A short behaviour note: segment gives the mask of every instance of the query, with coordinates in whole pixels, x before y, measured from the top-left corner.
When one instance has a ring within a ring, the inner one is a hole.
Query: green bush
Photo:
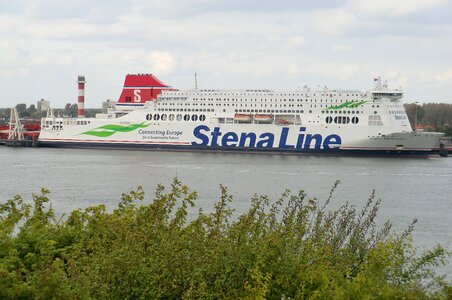
[[[295,195],[287,191],[274,204],[265,196],[256,195],[252,198],[249,211],[237,216],[229,206],[232,199],[225,187],[221,187],[221,197],[210,214],[199,211],[196,217],[188,218],[188,213],[194,211],[197,195],[175,179],[169,191],[158,185],[153,202],[144,205],[144,193],[141,187],[129,194],[124,194],[117,208],[110,212],[102,205],[76,210],[66,217],[57,219],[49,203],[48,190],[43,189],[40,195],[33,195],[34,205],[27,205],[19,195],[0,205],[0,299],[159,299],[195,299],[305,299],[360,299],[367,298],[390,299],[446,299],[452,297],[451,284],[433,272],[430,268],[444,262],[450,253],[439,246],[420,255],[416,254],[410,238],[415,221],[401,234],[395,234],[387,222],[379,230],[375,222],[380,201],[372,195],[361,210],[347,203],[335,210],[330,210],[329,205],[336,183],[326,201],[322,204],[316,199],[308,199],[304,190]]]

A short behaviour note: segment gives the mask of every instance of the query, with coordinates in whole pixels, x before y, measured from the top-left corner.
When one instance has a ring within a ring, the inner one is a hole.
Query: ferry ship
[[[40,145],[52,147],[129,149],[175,150],[186,151],[235,151],[330,155],[429,156],[443,134],[412,131],[402,102],[403,92],[399,89],[389,89],[387,82],[382,83],[381,78],[374,78],[375,87],[369,91],[329,89],[325,88],[312,90],[307,86],[291,91],[276,91],[264,89],[223,90],[201,89],[179,90],[165,84],[152,74],[128,74],[125,79],[123,90],[114,108],[93,118],[85,118],[83,111],[85,78],[79,75],[79,116],[75,118],[56,117],[51,114],[41,121]]]

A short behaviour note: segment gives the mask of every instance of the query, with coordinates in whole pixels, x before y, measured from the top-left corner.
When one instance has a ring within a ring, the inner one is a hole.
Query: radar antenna
[[[381,90],[382,87],[381,82],[381,77],[379,76],[377,77],[375,77],[374,80],[376,83],[375,90]]]

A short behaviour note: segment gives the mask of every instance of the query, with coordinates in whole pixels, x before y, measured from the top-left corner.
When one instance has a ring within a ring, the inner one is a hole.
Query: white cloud
[[[222,1],[205,0],[191,1],[149,1],[133,0],[128,3],[110,3],[105,0],[96,1],[82,0],[75,9],[72,4],[63,9],[57,0],[23,0],[20,8],[4,0],[0,14],[0,89],[11,106],[20,101],[49,97],[61,101],[54,106],[62,106],[76,95],[73,82],[77,74],[85,74],[90,82],[87,88],[91,104],[98,107],[103,99],[118,97],[125,74],[150,72],[155,74],[167,83],[178,88],[192,87],[193,73],[197,71],[200,85],[206,88],[251,88],[292,89],[305,82],[340,88],[368,88],[375,74],[380,74],[396,85],[409,83],[413,92],[452,100],[448,88],[432,89],[435,85],[450,86],[452,53],[447,49],[452,43],[452,22],[447,14],[452,5],[440,0],[410,2],[401,0],[376,2],[370,0],[346,2],[342,0],[315,3],[291,0],[281,3],[257,0],[243,1],[238,0]],[[386,17],[414,13],[417,19]],[[434,18],[427,12],[429,8],[437,10]],[[3,10],[5,4],[12,6]]]
[[[358,13],[369,15],[394,16],[400,16],[421,11],[433,7],[438,6],[447,2],[447,0],[352,0],[349,2],[349,6]]]
[[[434,76],[434,79],[437,81],[445,83],[452,83],[452,68]]]
[[[314,28],[324,34],[331,35],[340,35],[355,27],[357,24],[354,14],[352,12],[342,9],[337,9],[333,10],[318,11],[313,14],[312,23],[313,21]]]
[[[335,44],[334,46],[333,44],[332,50],[336,52],[345,52],[352,51],[355,49],[352,47],[347,45],[339,44]]]
[[[175,60],[172,54],[168,52],[163,52],[157,51],[149,54],[149,60],[151,65],[151,69],[152,69],[154,73],[162,74],[166,74],[171,72],[174,69],[175,65]]]

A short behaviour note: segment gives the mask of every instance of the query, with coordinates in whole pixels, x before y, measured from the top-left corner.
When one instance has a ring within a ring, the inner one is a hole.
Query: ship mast
[[[195,85],[195,89],[198,90],[197,78],[197,74],[195,71],[194,77]]]

